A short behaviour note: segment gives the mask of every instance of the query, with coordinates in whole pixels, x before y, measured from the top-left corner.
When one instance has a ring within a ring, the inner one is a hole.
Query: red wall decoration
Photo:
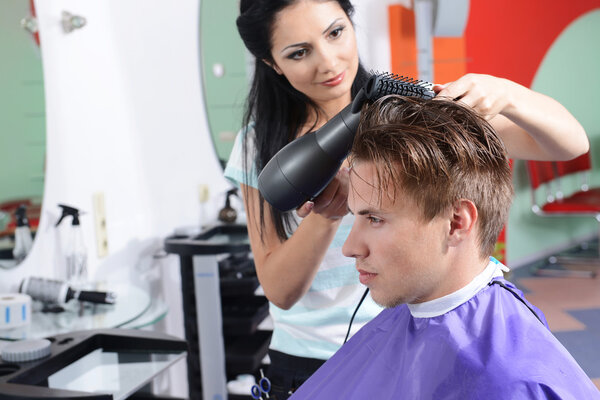
[[[525,86],[530,87],[542,60],[552,44],[569,24],[579,17],[588,12],[600,7],[600,0],[583,0],[552,2],[540,0],[509,0],[499,1],[471,0],[468,21],[463,37],[455,38],[433,38],[434,83],[447,83],[459,78],[466,73],[484,73],[509,79]],[[391,5],[388,9],[391,50],[391,72],[411,77],[417,77],[415,22],[414,14],[412,10],[399,5]],[[504,229],[499,238],[494,256],[502,262],[506,262],[506,238]]]

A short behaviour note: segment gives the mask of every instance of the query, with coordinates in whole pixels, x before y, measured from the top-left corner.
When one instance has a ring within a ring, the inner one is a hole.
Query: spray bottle
[[[13,250],[13,255],[18,264],[27,256],[27,255],[31,249],[33,242],[28,220],[26,214],[26,209],[25,205],[20,205],[15,212],[16,221],[15,238],[15,246]]]
[[[55,226],[58,226],[66,216],[72,216],[72,222],[71,227],[65,248],[66,279],[71,286],[78,289],[82,287],[87,282],[87,251],[84,244],[83,235],[80,224],[79,217],[80,214],[79,209],[62,204],[58,204],[62,209],[62,214]]]

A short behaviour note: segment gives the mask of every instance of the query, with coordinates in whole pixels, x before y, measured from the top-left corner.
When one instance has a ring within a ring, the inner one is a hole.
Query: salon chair
[[[590,152],[569,161],[555,162],[527,161],[527,167],[531,189],[533,213],[541,217],[593,218],[598,222],[600,230],[600,187],[590,187],[589,180],[592,168]],[[551,276],[580,277],[594,277],[600,266],[600,253],[596,252],[594,257],[573,255],[565,255],[551,256],[548,260],[550,265],[536,270],[536,275]],[[571,180],[573,175],[578,182],[578,188],[565,195],[566,180]]]

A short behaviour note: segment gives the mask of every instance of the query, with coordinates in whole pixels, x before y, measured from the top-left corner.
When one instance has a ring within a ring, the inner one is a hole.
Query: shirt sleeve
[[[238,188],[243,184],[256,188],[258,188],[258,177],[255,160],[256,156],[256,150],[254,138],[256,133],[251,125],[242,129],[238,133],[230,156],[223,175]],[[248,152],[244,157],[244,151]],[[244,145],[246,141],[246,146]]]

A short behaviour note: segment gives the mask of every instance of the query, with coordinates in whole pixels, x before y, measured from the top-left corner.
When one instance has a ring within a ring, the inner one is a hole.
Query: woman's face
[[[273,68],[279,73],[284,75],[293,87],[306,95],[326,111],[336,112],[351,101],[350,90],[358,69],[358,55],[354,29],[348,17],[336,1],[323,1],[302,0],[283,9],[276,15],[272,33],[272,47],[271,52],[274,62]]]

